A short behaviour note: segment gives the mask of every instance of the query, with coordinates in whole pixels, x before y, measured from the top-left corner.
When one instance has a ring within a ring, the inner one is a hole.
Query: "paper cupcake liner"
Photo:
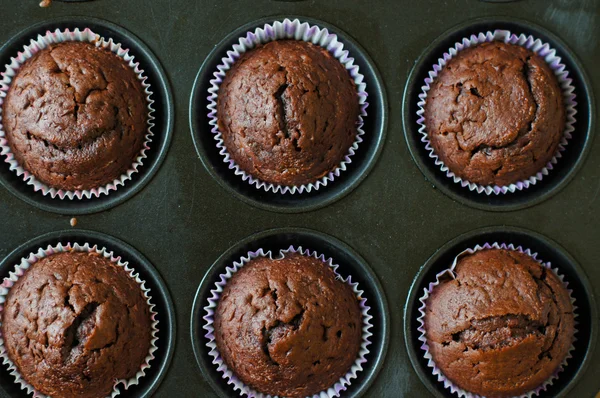
[[[32,186],[35,192],[40,191],[44,195],[48,195],[53,198],[67,199],[77,199],[98,197],[102,194],[108,194],[126,183],[139,168],[147,157],[146,151],[150,149],[150,144],[153,136],[152,129],[155,125],[154,121],[153,94],[143,70],[127,48],[123,48],[120,43],[115,43],[111,38],[106,39],[86,28],[82,31],[76,28],[73,32],[68,29],[62,31],[57,29],[53,32],[47,31],[45,35],[39,35],[20,51],[15,58],[11,58],[11,63],[6,66],[6,70],[1,74],[0,87],[0,155],[5,155],[5,162],[9,164],[9,168],[24,180],[28,185]],[[51,187],[36,179],[34,175],[19,165],[12,152],[7,140],[2,123],[2,106],[12,81],[21,66],[38,52],[54,44],[69,41],[78,41],[91,43],[98,47],[109,50],[124,60],[134,71],[144,90],[148,109],[147,120],[148,127],[142,149],[129,169],[113,182],[103,186],[87,190],[68,191]]]
[[[457,43],[447,51],[443,55],[433,67],[424,82],[419,98],[417,114],[418,118],[419,132],[422,136],[421,139],[429,153],[429,156],[444,173],[456,183],[478,193],[493,194],[499,195],[526,189],[540,181],[546,176],[562,156],[574,129],[577,102],[573,84],[565,65],[561,62],[562,60],[551,46],[532,36],[523,34],[517,35],[507,30],[497,30],[470,36]],[[506,186],[490,185],[484,186],[466,180],[454,174],[435,153],[428,137],[424,114],[424,108],[431,85],[448,62],[462,50],[478,44],[492,41],[499,41],[524,47],[542,57],[554,72],[564,97],[566,110],[566,122],[564,132],[555,154],[545,167],[532,176],[528,178]]]
[[[218,276],[220,280],[215,283],[215,287],[211,292],[212,296],[208,300],[208,305],[204,307],[206,314],[203,318],[206,322],[203,327],[206,331],[205,337],[209,340],[205,345],[210,349],[209,354],[213,359],[212,363],[217,366],[217,370],[228,383],[233,386],[234,391],[239,391],[240,396],[244,395],[255,398],[271,398],[272,396],[258,392],[245,384],[235,376],[222,359],[216,345],[213,326],[215,310],[227,281],[240,269],[246,264],[257,257],[267,257],[274,259],[271,251],[265,251],[261,248],[256,251],[248,253],[230,267],[226,267],[226,272]],[[364,291],[358,288],[358,282],[352,282],[351,275],[344,279],[337,271],[338,265],[333,263],[333,259],[301,247],[295,247],[291,245],[287,250],[280,250],[278,258],[284,258],[287,253],[298,253],[302,255],[316,258],[331,267],[337,278],[352,287],[356,296],[360,298],[360,306],[362,314],[362,340],[358,356],[351,369],[330,388],[312,396],[312,398],[330,398],[339,397],[341,392],[346,390],[352,379],[357,378],[357,373],[363,370],[363,364],[367,361],[366,356],[370,351],[368,347],[371,343],[370,338],[373,334],[368,330],[372,328],[371,321],[372,317],[369,313],[370,308],[363,297]]]
[[[73,251],[97,253],[123,269],[140,287],[148,305],[152,322],[151,327],[151,344],[148,354],[136,375],[128,379],[119,379],[115,381],[112,392],[108,397],[113,398],[120,394],[120,384],[126,390],[131,386],[139,384],[139,380],[143,377],[150,366],[150,362],[155,358],[154,352],[158,349],[156,343],[158,339],[158,326],[157,313],[154,309],[155,305],[151,301],[150,289],[145,286],[145,281],[140,278],[133,268],[129,266],[127,261],[122,261],[120,256],[115,257],[112,252],[103,247],[99,249],[97,245],[92,246],[88,243],[81,245],[77,243],[64,245],[60,243],[54,247],[49,245],[46,249],[40,248],[35,252],[30,253],[28,257],[22,258],[20,263],[15,266],[14,271],[9,273],[9,277],[5,278],[0,287],[0,326],[2,319],[2,315],[6,298],[11,288],[20,277],[24,275],[28,268],[41,259],[53,254]],[[4,365],[8,365],[8,370],[20,387],[35,398],[50,398],[39,392],[22,377],[17,368],[8,355],[0,328],[0,357]]]
[[[297,19],[292,21],[287,19],[269,24],[265,24],[263,28],[257,28],[253,31],[248,31],[244,37],[240,37],[239,42],[232,47],[222,59],[213,75],[208,92],[208,112],[209,123],[212,127],[211,131],[214,135],[219,154],[223,156],[223,160],[234,173],[256,188],[283,194],[290,193],[299,193],[315,191],[331,182],[343,172],[351,162],[351,158],[355,153],[363,139],[364,132],[362,128],[364,124],[363,118],[367,115],[366,108],[368,107],[366,85],[362,74],[342,42],[338,41],[338,36],[332,33],[327,29],[301,22]],[[357,123],[357,133],[354,141],[338,167],[324,176],[312,183],[296,186],[288,186],[269,183],[256,178],[242,170],[231,157],[227,150],[217,124],[217,99],[219,88],[224,79],[227,72],[241,55],[261,44],[281,39],[290,39],[306,41],[324,48],[332,54],[346,69],[357,87],[360,109],[359,119]]]
[[[467,249],[458,254],[455,258],[450,268],[436,274],[436,281],[429,284],[427,288],[424,288],[423,296],[419,298],[421,305],[419,308],[420,315],[417,319],[420,325],[417,330],[420,334],[418,340],[422,342],[421,348],[424,352],[424,358],[428,361],[426,365],[432,369],[432,374],[436,376],[438,381],[443,383],[444,387],[455,393],[460,397],[467,398],[483,398],[479,395],[471,393],[461,388],[445,377],[441,370],[436,365],[429,351],[429,346],[427,342],[424,317],[425,317],[426,302],[434,288],[439,285],[444,277],[455,278],[454,270],[460,257],[482,250],[493,249],[501,249],[515,251],[525,254],[529,256],[556,275],[568,291],[573,309],[573,313],[575,320],[574,336],[577,332],[577,317],[575,301],[572,295],[572,289],[568,289],[568,282],[564,280],[564,276],[560,274],[558,268],[552,268],[551,262],[543,262],[537,258],[537,253],[533,252],[529,249],[524,249],[520,246],[515,247],[513,244],[495,243],[490,244],[486,243],[482,246],[478,245],[471,249]],[[552,385],[554,381],[566,366],[568,361],[572,356],[572,352],[577,338],[573,337],[573,342],[565,358],[551,376],[541,385],[535,389],[518,397],[523,398],[530,398],[538,395]]]

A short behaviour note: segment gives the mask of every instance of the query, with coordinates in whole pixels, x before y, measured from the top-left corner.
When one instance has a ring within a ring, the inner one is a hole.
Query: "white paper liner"
[[[344,44],[338,40],[337,35],[330,33],[327,29],[301,22],[297,19],[291,21],[287,18],[282,21],[276,21],[271,24],[265,24],[263,28],[257,28],[252,32],[248,32],[244,37],[240,37],[238,44],[233,45],[232,49],[227,52],[227,56],[223,57],[214,74],[214,78],[210,80],[211,85],[208,91],[208,115],[219,153],[223,156],[223,160],[234,173],[256,188],[283,194],[288,193],[294,194],[317,190],[322,186],[326,186],[347,169],[347,165],[351,163],[351,159],[363,139],[364,132],[362,128],[364,124],[364,118],[367,114],[366,109],[368,107],[366,87],[363,76],[359,71],[359,66],[354,64],[354,60],[344,48]],[[218,129],[217,108],[217,99],[219,87],[227,72],[242,54],[258,45],[281,39],[290,39],[306,41],[322,47],[331,53],[346,69],[357,87],[360,109],[356,138],[338,167],[323,177],[311,183],[298,186],[287,186],[270,183],[260,180],[242,170],[231,157],[226,148],[221,133]]]
[[[421,140],[429,152],[429,156],[444,173],[456,183],[478,193],[493,194],[499,195],[522,190],[534,185],[553,169],[572,136],[574,129],[577,102],[572,81],[566,68],[561,59],[550,45],[525,34],[516,35],[507,30],[497,30],[470,36],[457,43],[447,51],[443,55],[433,67],[424,82],[419,98],[417,115],[418,115],[419,132],[422,136]],[[500,41],[521,46],[537,54],[546,61],[555,74],[562,92],[566,109],[566,122],[564,132],[555,154],[545,167],[529,178],[506,186],[490,185],[486,186],[477,184],[463,179],[452,172],[435,153],[429,140],[425,122],[424,111],[427,95],[431,85],[447,63],[462,50],[478,44],[492,41]]]
[[[467,249],[458,254],[455,258],[450,268],[442,271],[436,275],[436,281],[429,284],[427,288],[424,288],[423,296],[418,300],[422,303],[419,309],[420,316],[417,319],[420,325],[417,330],[420,334],[418,340],[422,342],[421,348],[424,352],[424,358],[428,361],[427,365],[432,369],[432,374],[436,376],[439,382],[443,383],[444,387],[455,393],[460,397],[467,398],[482,398],[480,395],[474,394],[462,389],[444,376],[433,360],[432,355],[430,354],[426,336],[425,324],[424,320],[425,316],[426,302],[434,288],[439,285],[444,277],[456,278],[454,270],[460,257],[471,254],[481,250],[496,249],[501,249],[515,251],[525,254],[529,256],[556,275],[563,284],[569,294],[573,310],[574,322],[574,336],[577,332],[577,317],[575,301],[572,295],[572,289],[568,289],[568,282],[564,280],[564,276],[560,274],[558,268],[552,268],[551,262],[543,262],[537,258],[537,253],[533,252],[529,249],[524,249],[520,246],[515,247],[513,244],[495,243],[490,244],[486,242],[483,246],[477,245],[471,249]],[[564,359],[548,380],[535,389],[518,397],[522,398],[530,398],[537,395],[548,388],[563,370],[569,360],[577,338],[573,336],[573,343]]]
[[[226,272],[219,275],[220,280],[215,283],[215,289],[211,290],[212,295],[208,300],[208,305],[204,307],[206,314],[203,318],[206,322],[203,327],[206,331],[205,337],[209,340],[206,345],[210,350],[209,354],[213,359],[212,363],[217,366],[217,370],[222,374],[222,378],[227,380],[227,384],[233,385],[234,391],[239,391],[240,396],[245,395],[256,398],[271,398],[271,395],[260,393],[245,384],[235,376],[223,361],[217,348],[214,335],[213,318],[221,294],[228,280],[240,269],[246,264],[257,257],[267,257],[274,260],[271,250],[266,252],[261,248],[256,251],[248,252],[246,256],[241,258],[231,266],[226,267]],[[298,253],[302,255],[316,258],[331,267],[337,279],[351,286],[356,296],[360,298],[363,325],[362,341],[358,356],[351,368],[336,384],[326,390],[312,396],[312,398],[330,398],[339,397],[341,392],[346,390],[352,379],[357,378],[357,373],[363,370],[363,364],[368,360],[364,357],[370,352],[368,348],[372,334],[369,330],[372,326],[371,321],[372,317],[369,313],[370,308],[366,303],[367,299],[363,297],[364,291],[358,289],[358,282],[351,282],[351,275],[344,279],[337,271],[338,265],[333,263],[333,259],[320,255],[316,252],[291,245],[287,250],[280,250],[278,258],[284,258],[287,253]]]
[[[16,265],[14,271],[9,273],[9,277],[5,278],[0,287],[0,326],[6,298],[11,288],[20,277],[24,275],[28,268],[41,259],[54,254],[73,251],[97,253],[123,269],[139,285],[149,307],[151,319],[151,344],[148,354],[136,375],[131,378],[116,380],[110,398],[113,398],[120,394],[120,384],[126,390],[131,386],[139,384],[139,380],[143,377],[150,366],[150,362],[155,358],[154,352],[158,349],[156,345],[158,329],[157,313],[154,309],[155,305],[151,301],[150,289],[145,286],[145,281],[140,278],[133,268],[129,266],[127,261],[122,261],[120,256],[115,257],[112,252],[103,247],[99,249],[97,245],[92,246],[88,243],[81,245],[77,243],[73,244],[69,243],[65,245],[60,243],[55,246],[49,246],[45,249],[40,247],[37,252],[30,253],[28,257],[22,258],[20,263]],[[4,365],[8,365],[8,370],[20,387],[35,398],[50,398],[35,390],[20,374],[14,363],[10,360],[0,328],[0,357]]]
[[[77,199],[97,197],[115,190],[120,186],[124,185],[139,168],[147,157],[146,152],[150,147],[153,135],[152,130],[155,124],[152,91],[143,70],[135,60],[133,55],[129,54],[129,49],[123,48],[121,44],[113,42],[112,38],[106,39],[86,28],[82,32],[78,28],[73,31],[68,29],[64,30],[47,31],[45,35],[38,35],[37,39],[32,39],[29,45],[24,46],[23,51],[19,52],[15,58],[11,58],[11,63],[6,66],[6,70],[1,74],[0,87],[0,155],[5,155],[5,162],[9,164],[11,169],[36,191],[54,198],[67,199]],[[19,165],[12,152],[7,140],[2,123],[2,106],[13,79],[22,65],[39,51],[45,49],[51,45],[68,41],[75,41],[88,42],[102,48],[107,49],[121,58],[133,69],[144,90],[148,110],[147,119],[147,130],[142,149],[129,169],[117,179],[107,185],[87,190],[68,191],[51,187],[36,179],[34,175]]]

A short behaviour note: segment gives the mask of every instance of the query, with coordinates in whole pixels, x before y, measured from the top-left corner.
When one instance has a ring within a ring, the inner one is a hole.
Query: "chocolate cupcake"
[[[466,392],[491,397],[504,397],[517,396],[534,391],[553,378],[568,354],[574,340],[574,314],[569,292],[559,278],[550,270],[525,253],[515,250],[487,249],[468,253],[459,257],[453,270],[454,278],[443,280],[433,288],[425,302],[423,323],[428,351],[432,360],[446,379]]]
[[[222,134],[223,144],[233,161],[242,171],[263,182],[280,186],[300,186],[316,182],[336,170],[349,152],[357,137],[357,129],[361,112],[357,88],[348,70],[326,48],[301,40],[276,40],[258,46],[242,54],[226,73],[218,93],[216,109],[218,129]]]
[[[554,72],[543,58],[525,47],[498,41],[491,41],[474,45],[459,52],[446,63],[433,82],[427,95],[424,107],[424,123],[429,141],[435,154],[449,169],[454,175],[468,182],[486,186],[506,186],[525,180],[539,173],[555,156],[565,130],[566,118],[566,109],[561,88]]]
[[[292,252],[279,259],[257,257],[251,260],[233,275],[226,284],[218,302],[214,315],[214,336],[221,358],[229,369],[240,380],[260,393],[280,396],[297,397],[312,396],[333,387],[342,378],[349,374],[361,351],[363,322],[360,301],[350,285],[338,279],[332,268],[319,258]]]
[[[40,393],[54,397],[105,397],[111,395],[116,380],[132,378],[138,374],[145,363],[153,345],[153,328],[149,305],[141,288],[127,272],[97,252],[77,252],[73,251],[47,255],[34,263],[10,287],[2,312],[2,332],[4,348],[19,377]]]
[[[2,120],[5,136],[11,151],[19,166],[34,176],[39,182],[57,190],[70,191],[89,190],[113,183],[129,171],[143,149],[148,128],[148,105],[144,88],[135,71],[124,59],[103,46],[97,46],[87,41],[65,41],[60,43],[54,42],[39,51],[20,66],[10,84],[2,108]]]

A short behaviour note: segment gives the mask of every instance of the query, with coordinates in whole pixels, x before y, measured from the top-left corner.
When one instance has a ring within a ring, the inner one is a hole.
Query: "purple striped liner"
[[[112,393],[106,398],[113,398],[120,394],[120,384],[125,390],[134,385],[138,385],[140,380],[145,374],[155,356],[154,352],[158,349],[156,343],[158,339],[158,327],[157,312],[154,310],[155,306],[151,301],[150,289],[145,286],[145,281],[140,278],[133,268],[129,266],[127,261],[122,261],[120,256],[116,256],[104,247],[100,248],[96,245],[72,243],[63,244],[59,243],[55,246],[48,245],[46,249],[40,248],[35,252],[31,252],[27,257],[23,257],[20,263],[15,265],[14,271],[9,273],[0,286],[0,326],[6,298],[10,290],[17,280],[26,273],[27,269],[43,258],[54,254],[75,251],[82,252],[97,253],[108,259],[118,267],[122,267],[127,274],[138,283],[149,307],[151,319],[151,344],[148,354],[136,375],[129,379],[123,379],[115,380]],[[1,328],[0,329],[0,357],[4,365],[8,365],[8,370],[20,387],[35,398],[50,398],[35,390],[20,374],[16,366],[10,359],[5,346]]]
[[[67,199],[88,199],[115,191],[119,186],[123,186],[138,170],[147,156],[146,151],[150,149],[153,135],[152,129],[155,125],[154,121],[153,94],[143,70],[126,48],[119,43],[115,43],[112,38],[106,39],[87,28],[81,31],[78,28],[72,31],[68,29],[64,30],[47,31],[45,35],[38,35],[36,39],[31,40],[16,57],[11,58],[11,63],[5,66],[5,70],[0,76],[0,154],[5,156],[5,162],[9,164],[9,168],[24,180],[28,185],[32,186],[35,192],[40,191],[44,196],[48,195],[53,198]],[[34,175],[18,164],[7,141],[2,122],[2,106],[13,78],[17,75],[19,69],[24,63],[38,52],[52,45],[69,41],[75,41],[88,42],[112,52],[124,60],[134,71],[144,90],[147,103],[147,130],[143,147],[130,168],[123,174],[112,182],[104,186],[86,190],[68,191],[51,187],[36,179]]]
[[[454,270],[460,257],[472,254],[480,250],[497,249],[501,249],[515,251],[525,254],[529,256],[556,275],[566,288],[570,296],[575,322],[574,334],[577,334],[577,317],[575,301],[572,295],[572,289],[568,289],[568,282],[564,280],[564,276],[560,274],[558,268],[552,268],[551,262],[544,262],[537,258],[538,253],[532,251],[512,244],[498,243],[496,242],[491,244],[487,243],[481,246],[477,245],[473,248],[464,250],[455,257],[451,267],[436,274],[436,281],[429,283],[428,287],[423,289],[423,296],[419,298],[421,305],[419,308],[420,315],[417,319],[420,325],[417,330],[420,334],[418,340],[422,342],[421,348],[424,352],[424,358],[428,361],[427,365],[432,369],[432,374],[436,376],[439,382],[443,383],[444,387],[448,389],[460,397],[467,398],[484,398],[479,395],[474,394],[462,389],[446,378],[439,368],[436,365],[429,351],[429,347],[427,342],[424,318],[425,314],[426,302],[434,288],[441,283],[443,279],[455,279],[456,276]],[[549,379],[535,389],[518,397],[521,398],[531,398],[538,395],[552,385],[554,381],[567,365],[568,360],[572,357],[571,353],[574,348],[572,344],[565,358]],[[577,341],[577,337],[573,337],[573,344]]]
[[[206,332],[205,336],[208,341],[205,345],[210,349],[209,354],[213,359],[212,363],[217,366],[217,371],[220,372],[229,385],[233,385],[233,391],[239,391],[240,396],[246,395],[251,398],[272,398],[271,395],[264,394],[256,391],[239,380],[227,366],[222,359],[216,345],[213,326],[214,314],[225,285],[234,274],[245,265],[257,257],[267,257],[271,259],[283,259],[287,253],[296,253],[318,259],[331,268],[336,275],[337,279],[351,286],[356,296],[360,298],[360,303],[363,324],[362,329],[362,341],[358,356],[351,368],[336,384],[326,390],[312,396],[312,398],[331,398],[338,397],[351,384],[351,380],[357,377],[357,373],[363,370],[363,364],[367,361],[366,356],[370,351],[368,347],[371,343],[370,338],[373,334],[368,330],[372,328],[371,319],[373,318],[369,313],[370,307],[363,296],[364,291],[359,289],[357,282],[352,282],[351,276],[344,278],[337,272],[338,264],[334,264],[332,258],[326,258],[323,254],[291,245],[288,249],[280,250],[278,258],[274,258],[271,251],[265,251],[261,248],[256,251],[251,251],[237,261],[233,262],[232,266],[227,266],[224,273],[219,275],[219,280],[215,284],[215,288],[211,290],[211,296],[208,300],[208,305],[204,307],[206,314],[203,318],[206,322],[203,328]]]
[[[478,193],[492,194],[499,195],[526,189],[540,181],[552,170],[568,144],[568,140],[571,139],[574,128],[577,102],[573,84],[565,65],[550,45],[532,36],[514,34],[507,30],[496,30],[473,35],[458,42],[439,58],[438,62],[428,74],[419,97],[417,114],[418,118],[419,132],[429,156],[446,176],[462,186]],[[435,153],[428,137],[424,114],[424,108],[430,87],[446,64],[460,51],[478,44],[492,41],[500,41],[521,46],[537,54],[545,60],[556,75],[559,85],[562,90],[566,108],[566,122],[563,136],[553,157],[541,170],[527,179],[505,186],[490,185],[486,186],[480,185],[463,179],[452,172]]]
[[[331,182],[343,172],[351,162],[351,158],[363,141],[362,137],[365,133],[362,128],[367,114],[366,109],[368,107],[366,87],[363,76],[359,71],[359,66],[354,64],[354,60],[335,34],[330,33],[328,29],[300,22],[297,18],[292,21],[287,18],[248,32],[227,52],[227,56],[222,58],[221,62],[213,74],[214,78],[210,80],[211,85],[208,90],[208,117],[219,154],[223,156],[223,162],[228,163],[228,168],[245,181],[259,189],[284,194],[288,193],[292,194],[315,191]],[[241,55],[261,44],[281,39],[290,39],[306,41],[323,47],[339,60],[349,73],[357,88],[360,107],[360,113],[357,125],[357,133],[356,138],[338,167],[313,183],[297,186],[285,186],[264,182],[243,171],[230,156],[224,143],[221,133],[218,128],[217,99],[219,88],[224,79],[227,72]]]

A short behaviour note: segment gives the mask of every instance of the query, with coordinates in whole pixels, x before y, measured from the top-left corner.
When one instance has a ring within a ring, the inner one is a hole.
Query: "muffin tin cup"
[[[260,393],[244,383],[227,367],[219,353],[214,334],[214,315],[221,295],[227,283],[233,276],[239,270],[254,259],[260,257],[267,257],[271,259],[282,259],[288,254],[298,253],[304,256],[312,257],[321,261],[332,269],[337,279],[349,285],[352,289],[356,297],[360,298],[360,305],[362,317],[362,335],[359,353],[357,358],[349,371],[343,376],[331,387],[319,393],[313,395],[313,398],[330,398],[339,397],[341,392],[346,391],[348,385],[357,377],[357,373],[363,370],[363,364],[367,361],[366,356],[370,352],[368,347],[371,343],[369,339],[373,334],[369,331],[373,326],[370,322],[373,317],[369,313],[370,308],[367,304],[366,298],[362,298],[364,291],[360,290],[357,282],[353,283],[351,275],[345,278],[336,272],[339,265],[333,263],[333,259],[313,251],[292,245],[287,249],[279,251],[279,256],[275,258],[270,250],[266,251],[262,248],[249,252],[233,263],[231,267],[226,267],[225,272],[219,275],[219,281],[215,282],[214,287],[211,291],[212,296],[208,300],[204,310],[206,314],[203,318],[206,323],[202,328],[206,331],[205,338],[209,341],[205,344],[210,350],[209,355],[213,357],[213,363],[221,373],[223,378],[227,380],[227,384],[232,384],[234,390],[238,391],[241,396],[245,395],[249,397],[270,398],[271,395]]]
[[[291,228],[270,230],[249,237],[232,247],[215,262],[203,280],[195,297],[191,320],[192,342],[197,361],[206,378],[220,396],[231,396],[234,391],[252,397],[271,397],[254,390],[240,381],[224,363],[219,354],[214,339],[213,319],[220,295],[227,282],[240,268],[253,259],[259,257],[273,258],[272,253],[279,253],[281,259],[286,253],[298,253],[316,258],[331,267],[339,279],[351,286],[355,294],[362,299],[360,303],[363,321],[361,346],[358,357],[348,372],[334,385],[313,397],[338,397],[343,391],[343,395],[358,396],[365,392],[381,367],[388,341],[387,306],[378,282],[361,258],[342,243],[329,236],[308,230]],[[307,250],[302,247],[311,247],[317,250]],[[340,260],[339,265],[333,263]]]
[[[174,345],[174,324],[172,303],[168,297],[164,283],[143,257],[128,245],[108,236],[90,231],[81,230],[76,232],[66,231],[44,235],[21,246],[6,257],[0,264],[0,271],[7,276],[0,286],[0,322],[6,298],[15,282],[28,271],[26,270],[42,258],[58,253],[78,251],[82,252],[97,253],[123,269],[139,286],[148,304],[152,321],[151,326],[151,347],[138,372],[132,378],[116,380],[110,398],[121,396],[143,397],[155,390],[165,373],[172,356]],[[32,396],[36,398],[47,397],[33,388],[20,374],[17,368],[10,359],[0,329],[0,357],[4,366],[9,368],[6,376],[14,377],[15,386],[24,392],[17,393],[17,388],[9,395],[14,396]],[[161,319],[165,319],[166,323],[161,328],[157,327]],[[132,259],[133,264],[121,257],[121,254]],[[114,251],[104,246],[116,246]]]
[[[141,167],[152,142],[154,122],[153,93],[143,71],[133,55],[119,43],[115,43],[112,38],[105,39],[88,28],[81,30],[77,28],[73,32],[68,29],[63,30],[47,31],[45,35],[40,35],[23,48],[11,62],[1,76],[0,87],[0,155],[5,156],[5,162],[9,164],[9,169],[19,175],[27,185],[32,186],[35,192],[40,192],[44,195],[48,195],[52,198],[66,199],[88,199],[102,195],[107,195],[130,180],[133,174]],[[71,41],[75,41],[91,43],[97,47],[108,50],[123,60],[135,73],[143,88],[147,105],[147,129],[143,146],[132,165],[118,178],[107,185],[86,190],[69,191],[48,186],[40,181],[29,171],[19,165],[8,143],[2,123],[2,106],[13,79],[18,73],[22,65],[36,54],[52,45]]]
[[[305,17],[284,16],[264,18],[241,27],[222,40],[206,59],[197,76],[190,101],[190,125],[196,149],[205,167],[217,181],[247,203],[269,210],[284,212],[297,212],[311,210],[322,207],[339,199],[353,190],[366,176],[373,166],[382,149],[387,121],[387,103],[380,76],[372,61],[360,46],[338,28],[321,21]],[[358,126],[356,139],[338,167],[313,183],[297,186],[287,186],[267,183],[259,180],[245,172],[230,158],[218,129],[216,104],[219,87],[227,71],[242,53],[260,44],[280,39],[290,39],[308,41],[325,48],[345,67],[357,86],[361,108],[360,122]],[[365,109],[369,106],[369,116]]]
[[[524,249],[520,246],[516,247],[512,244],[499,243],[495,242],[491,244],[487,243],[463,250],[454,259],[450,268],[444,270],[436,274],[434,282],[429,283],[422,296],[418,299],[422,305],[419,308],[419,316],[417,320],[420,326],[417,330],[420,334],[418,339],[422,344],[421,348],[424,352],[423,356],[427,361],[428,368],[431,368],[433,375],[437,376],[437,380],[453,393],[463,398],[480,398],[481,396],[469,392],[463,389],[444,376],[441,370],[436,365],[430,352],[427,342],[425,325],[426,307],[426,302],[435,287],[439,285],[443,280],[454,279],[456,275],[454,271],[459,259],[464,256],[481,250],[494,249],[499,249],[517,251],[527,255],[555,274],[562,283],[569,294],[573,310],[573,315],[575,319],[574,339],[573,342],[577,340],[576,336],[577,332],[577,317],[575,301],[572,295],[572,290],[568,288],[568,283],[560,273],[559,268],[552,268],[551,264],[543,262],[537,258],[537,254],[528,249]],[[519,396],[521,398],[530,398],[538,395],[552,385],[554,381],[564,369],[567,365],[568,360],[572,357],[571,353],[575,348],[572,343],[566,356],[559,366],[547,380],[541,385],[533,390]]]
[[[297,19],[291,20],[286,18],[248,32],[244,36],[239,38],[238,44],[234,45],[217,67],[208,92],[208,115],[218,150],[224,161],[233,172],[243,180],[259,189],[284,194],[300,194],[314,190],[333,182],[348,166],[352,162],[351,158],[355,153],[363,139],[362,137],[365,133],[362,128],[364,124],[363,118],[367,115],[366,108],[370,105],[366,101],[368,96],[364,79],[348,50],[344,50],[344,43],[338,40],[337,34],[329,33],[328,29],[302,22]],[[244,53],[260,45],[273,41],[286,39],[299,40],[312,43],[325,49],[341,63],[349,74],[357,89],[360,108],[356,137],[340,164],[335,169],[313,183],[297,186],[287,186],[264,182],[241,169],[231,157],[227,150],[218,127],[217,102],[220,85],[224,80],[227,72]]]
[[[109,209],[130,198],[142,189],[152,178],[158,170],[166,156],[172,137],[174,117],[174,103],[166,75],[158,60],[147,46],[133,34],[119,26],[97,18],[77,16],[49,19],[26,28],[4,43],[0,49],[0,65],[12,65],[12,58],[25,48],[31,45],[31,40],[57,30],[62,32],[89,29],[102,37],[110,38],[115,42],[121,43],[123,48],[129,49],[143,70],[146,81],[152,88],[153,92],[154,124],[151,148],[144,153],[146,157],[135,173],[131,174],[127,183],[107,195],[103,194],[85,199],[61,200],[59,196],[44,195],[23,181],[23,175],[19,176],[7,165],[0,167],[0,183],[12,194],[31,205],[43,210],[56,213],[76,215],[93,213]],[[6,160],[5,156],[0,155],[1,160]]]
[[[461,235],[445,244],[430,257],[420,269],[415,278],[410,289],[404,310],[405,343],[413,367],[422,382],[436,397],[475,396],[467,393],[461,393],[456,385],[451,391],[451,383],[432,367],[433,361],[424,354],[426,341],[423,341],[423,301],[435,285],[439,282],[438,278],[449,272],[448,266],[454,263],[457,257],[467,252],[488,247],[504,247],[519,250],[533,257],[535,253],[548,262],[542,264],[551,270],[550,264],[555,265],[560,272],[553,271],[560,279],[569,283],[569,291],[572,301],[577,303],[576,312],[576,335],[569,353],[570,358],[568,366],[563,366],[558,378],[556,372],[548,383],[536,390],[539,397],[565,397],[569,391],[580,379],[592,360],[598,328],[597,310],[592,288],[582,269],[573,258],[559,244],[540,234],[521,228],[502,226],[481,228]],[[512,242],[513,245],[490,244],[486,242]],[[529,396],[536,394],[535,390]]]
[[[488,195],[513,193],[517,190],[527,189],[530,185],[534,185],[552,170],[572,137],[574,129],[576,109],[575,90],[568,71],[555,50],[548,44],[530,35],[520,34],[514,34],[507,30],[498,30],[482,32],[463,39],[443,54],[426,78],[419,98],[417,115],[418,115],[419,132],[422,136],[421,140],[429,152],[429,156],[445,175],[461,186],[478,193],[484,193]],[[565,103],[566,113],[566,123],[562,138],[554,155],[546,165],[534,175],[528,178],[506,186],[491,185],[487,186],[477,184],[461,178],[451,171],[436,154],[428,138],[427,128],[425,124],[424,107],[426,103],[428,92],[437,77],[447,63],[461,51],[484,42],[498,41],[523,47],[535,53],[545,60],[557,78]]]
[[[403,118],[405,138],[413,159],[426,178],[445,194],[455,200],[472,207],[490,211],[512,211],[529,207],[548,199],[566,186],[582,165],[591,148],[593,136],[592,132],[595,124],[595,102],[588,77],[578,59],[561,39],[544,28],[528,21],[505,17],[487,17],[466,22],[450,29],[442,34],[429,45],[417,61],[411,72],[404,91]],[[554,163],[550,162],[551,170],[546,166],[546,174],[533,176],[535,183],[521,181],[521,190],[515,185],[512,191],[505,187],[506,194],[502,193],[502,187],[489,187],[481,189],[474,185],[469,186],[469,182],[461,181],[455,182],[455,176],[449,178],[446,168],[442,169],[441,161],[432,158],[432,149],[423,133],[423,90],[433,81],[430,72],[440,73],[441,68],[440,63],[446,64],[447,60],[439,57],[446,53],[446,58],[454,56],[448,52],[450,48],[455,56],[457,44],[464,48],[464,39],[470,44],[470,39],[473,35],[479,42],[479,32],[499,32],[521,32],[524,34],[513,38],[529,39],[529,45],[541,45],[548,44],[548,50],[555,51],[554,56],[569,74],[570,85],[577,100],[576,109],[577,117],[571,120],[572,131],[568,140],[568,149],[556,154]]]
[[[22,258],[20,263],[15,265],[14,269],[4,281],[0,287],[0,319],[1,319],[5,303],[10,290],[20,277],[24,275],[30,267],[43,258],[59,253],[72,252],[80,252],[97,253],[125,271],[139,286],[149,307],[150,315],[152,320],[151,327],[151,345],[148,354],[136,375],[128,379],[120,379],[116,381],[110,397],[113,398],[120,394],[119,385],[123,385],[125,389],[138,384],[140,379],[145,375],[147,369],[151,366],[150,362],[155,358],[154,353],[157,349],[156,343],[158,339],[158,325],[157,314],[154,310],[155,306],[151,301],[150,289],[145,286],[145,281],[141,279],[135,269],[129,266],[128,262],[123,262],[120,256],[116,256],[104,247],[100,248],[96,245],[91,246],[88,242],[81,245],[77,243],[70,243],[64,244],[60,243],[56,245],[38,249],[27,256]],[[23,390],[37,398],[45,398],[46,396],[39,392],[22,377],[16,366],[10,359],[2,337],[2,332],[0,329],[0,356],[4,365],[8,365],[10,373]]]

